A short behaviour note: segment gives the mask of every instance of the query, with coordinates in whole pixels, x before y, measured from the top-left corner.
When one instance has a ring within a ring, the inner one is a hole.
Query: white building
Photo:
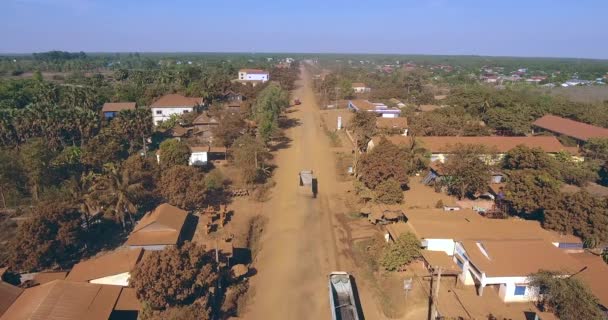
[[[367,86],[363,83],[353,83],[352,86],[353,91],[356,93],[363,93],[370,92],[371,90],[370,88],[366,87]]]
[[[203,104],[203,98],[197,97],[187,97],[177,94],[169,94],[163,96],[154,102],[150,107],[152,113],[154,124],[157,125],[161,122],[170,119],[172,115],[180,115],[194,111],[194,109]]]
[[[514,302],[529,301],[534,298],[534,288],[528,285],[528,276],[542,269],[561,272],[567,276],[580,270],[582,266],[566,252],[582,250],[582,242],[574,236],[561,235],[541,228],[539,222],[513,219],[486,219],[471,210],[463,210],[455,212],[447,212],[439,209],[410,209],[406,214],[408,222],[386,225],[386,239],[393,240],[403,233],[410,232],[416,235],[421,241],[421,246],[427,251],[439,252],[446,255],[457,267],[459,280],[466,285],[476,286],[478,295],[482,295],[485,287],[493,287],[504,302]]]
[[[265,82],[269,80],[270,78],[269,73],[266,71],[258,69],[240,69],[238,75],[238,80],[241,81],[258,81]]]
[[[400,116],[401,110],[397,108],[393,108],[389,107],[382,103],[372,103],[367,100],[359,99],[354,100],[349,100],[348,103],[347,108],[354,111],[359,112],[373,112],[382,117],[389,118],[395,118]]]

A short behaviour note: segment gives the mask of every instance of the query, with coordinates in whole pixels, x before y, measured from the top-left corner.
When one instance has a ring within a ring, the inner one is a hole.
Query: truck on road
[[[299,185],[301,189],[303,189],[304,194],[305,193],[312,193],[312,198],[316,198],[318,191],[318,184],[317,179],[314,175],[312,170],[302,170],[299,174]]]
[[[356,302],[355,295],[351,281],[351,276],[347,272],[335,271],[329,274],[329,289],[330,303],[332,314],[332,320],[359,320],[359,314]]]

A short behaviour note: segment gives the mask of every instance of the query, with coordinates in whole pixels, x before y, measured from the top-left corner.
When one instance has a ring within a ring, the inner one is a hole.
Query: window
[[[184,114],[189,112],[189,110],[184,110],[183,112]]]
[[[157,110],[156,113],[156,115],[162,115],[162,110]]]
[[[521,296],[525,295],[526,289],[527,287],[523,285],[516,285],[515,288],[514,295],[517,296]]]

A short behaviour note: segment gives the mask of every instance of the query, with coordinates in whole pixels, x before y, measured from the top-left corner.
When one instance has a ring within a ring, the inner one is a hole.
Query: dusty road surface
[[[288,116],[298,123],[285,133],[292,140],[289,146],[277,152],[276,159],[277,169],[273,178],[276,182],[270,200],[261,206],[262,213],[269,218],[261,240],[261,249],[253,263],[258,273],[251,278],[250,298],[243,315],[244,319],[331,319],[326,275],[336,270],[353,272],[353,262],[348,253],[350,244],[345,239],[345,233],[339,224],[337,215],[345,212],[339,193],[343,187],[337,181],[334,157],[330,147],[329,140],[322,127],[319,109],[315,104],[310,75],[303,67],[300,81],[293,95],[303,100],[301,105],[293,107]],[[298,172],[303,169],[312,169],[318,178],[319,192],[317,199],[301,192],[298,185]],[[365,319],[382,319],[368,294],[357,281]]]

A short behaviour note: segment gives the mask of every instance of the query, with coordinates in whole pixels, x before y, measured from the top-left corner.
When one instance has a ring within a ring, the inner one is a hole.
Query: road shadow
[[[271,152],[276,152],[276,151],[289,148],[291,145],[292,139],[286,136],[281,136],[279,137],[278,137],[273,140],[273,144],[269,146],[270,153]]]
[[[279,121],[279,127],[282,129],[288,129],[301,125],[301,121],[298,119],[294,118],[280,117],[278,123]]]

